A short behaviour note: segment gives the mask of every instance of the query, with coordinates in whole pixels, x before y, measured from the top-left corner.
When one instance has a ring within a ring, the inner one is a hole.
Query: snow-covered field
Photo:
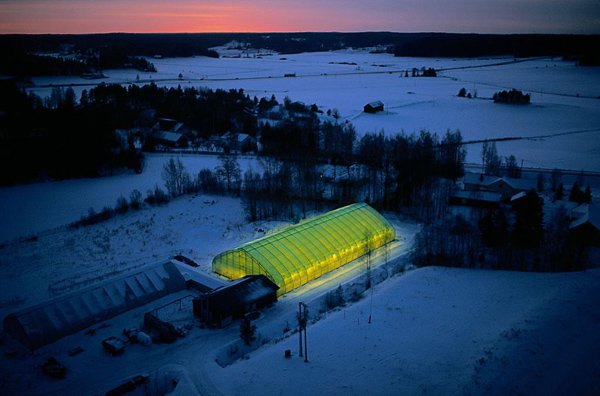
[[[2,221],[0,228],[0,243],[20,237],[32,235],[67,224],[80,219],[92,207],[97,213],[105,206],[113,207],[120,196],[128,199],[132,191],[137,189],[145,198],[147,191],[158,186],[165,191],[165,186],[161,174],[164,164],[171,158],[179,158],[189,173],[194,176],[202,169],[207,168],[213,170],[219,166],[218,155],[209,155],[146,154],[144,172],[138,175],[132,172],[109,177],[69,180],[0,188],[0,217]],[[261,170],[260,165],[254,157],[239,157],[238,161],[242,174],[246,169]]]
[[[151,59],[159,72],[151,74],[142,74],[133,70],[107,70],[104,82],[135,83],[139,74],[141,83],[151,81],[163,86],[205,86],[211,88],[235,89],[242,88],[249,94],[259,97],[274,95],[281,101],[285,96],[310,104],[315,103],[323,110],[337,108],[344,119],[352,122],[360,134],[383,130],[387,133],[405,132],[412,133],[425,129],[442,134],[448,129],[460,129],[465,140],[499,137],[531,137],[569,132],[582,132],[571,135],[498,143],[500,155],[514,154],[526,166],[600,171],[600,68],[578,67],[573,63],[556,59],[525,59],[521,62],[505,64],[512,59],[441,59],[393,57],[389,54],[373,54],[360,50],[344,50],[331,52],[265,56],[261,58],[196,58]],[[532,95],[532,105],[523,107],[495,104],[489,99],[496,91],[512,88],[520,89]],[[48,84],[91,84],[78,77],[35,77],[33,91],[47,96],[51,89]],[[440,71],[437,78],[405,78],[403,72],[414,68],[433,67]],[[374,100],[384,101],[386,112],[373,115],[362,113],[363,105]],[[467,162],[480,162],[480,145],[469,146]],[[463,86],[471,93],[477,93],[478,99],[462,99],[455,96]],[[283,77],[294,72],[296,77]],[[84,86],[74,86],[79,92]],[[184,79],[177,79],[180,72]]]
[[[250,354],[249,358],[224,369],[215,369],[213,382],[225,395],[308,395],[379,395],[452,394],[597,395],[600,391],[600,308],[597,303],[600,296],[600,272],[595,270],[584,273],[543,274],[440,268],[432,267],[411,271],[376,287],[372,300],[372,324],[366,323],[370,310],[370,296],[366,296],[361,302],[340,310],[308,328],[309,364],[297,356],[298,340],[294,337]],[[288,360],[283,355],[285,349],[294,350],[294,356]]]

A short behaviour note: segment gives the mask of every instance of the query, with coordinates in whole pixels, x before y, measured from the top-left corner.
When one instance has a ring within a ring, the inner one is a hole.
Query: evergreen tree
[[[518,164],[515,156],[513,155],[509,155],[511,156],[505,158],[505,164],[506,174],[508,177],[515,178],[520,178],[521,176],[521,169]]]
[[[577,181],[575,181],[572,187],[571,191],[569,195],[569,201],[577,202],[580,203],[584,202],[584,192],[582,192]]]
[[[516,202],[514,206],[515,214],[515,222],[512,234],[513,243],[518,247],[527,248],[532,248],[539,247],[543,238],[543,199],[536,193],[534,189],[530,189],[524,198]]]
[[[559,183],[557,188],[556,188],[554,196],[554,200],[562,200],[564,197],[564,188],[563,183]]]
[[[552,170],[551,175],[551,187],[552,191],[556,191],[557,187],[558,189],[559,184],[561,184],[562,174],[560,170],[556,168]]]
[[[542,173],[538,173],[537,176],[537,191],[539,192],[543,192],[545,188],[546,182],[546,176]]]
[[[501,247],[506,245],[507,241],[507,237],[509,230],[509,226],[505,211],[501,208],[498,209],[490,210],[479,220],[479,229],[481,236],[481,241],[485,244],[491,247]]]

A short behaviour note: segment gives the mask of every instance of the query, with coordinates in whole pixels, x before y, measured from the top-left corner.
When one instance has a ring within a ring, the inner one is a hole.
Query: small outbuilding
[[[211,326],[219,327],[223,327],[231,323],[234,318],[242,318],[245,314],[262,308],[271,305],[277,301],[277,294],[278,286],[263,275],[248,275],[230,283],[226,286],[222,287],[193,300],[193,311],[195,316],[199,317],[202,322]]]
[[[364,106],[364,112],[367,113],[375,113],[380,112],[384,110],[384,104],[380,101],[375,101],[369,103]]]

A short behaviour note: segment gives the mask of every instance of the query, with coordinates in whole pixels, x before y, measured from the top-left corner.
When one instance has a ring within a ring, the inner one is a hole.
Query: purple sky
[[[250,32],[351,31],[521,33],[571,33],[600,34],[600,0],[293,0],[90,0],[0,0],[0,33],[82,33],[105,32]]]

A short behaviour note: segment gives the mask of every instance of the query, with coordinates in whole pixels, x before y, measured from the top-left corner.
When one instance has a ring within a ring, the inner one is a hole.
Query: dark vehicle
[[[149,382],[149,377],[146,375],[137,375],[131,379],[108,391],[105,395],[108,396],[119,396],[134,391],[138,387]]]
[[[53,357],[49,357],[41,366],[42,370],[48,375],[54,378],[61,379],[65,377],[66,373],[66,367],[60,363],[57,359]]]
[[[123,353],[125,349],[125,343],[120,339],[116,337],[112,336],[102,341],[102,345],[105,350],[109,353],[114,356],[119,355]]]

